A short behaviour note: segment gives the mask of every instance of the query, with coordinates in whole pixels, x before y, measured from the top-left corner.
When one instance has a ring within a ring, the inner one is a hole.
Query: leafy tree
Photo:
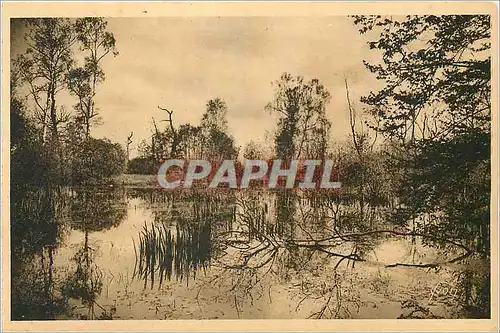
[[[264,158],[263,153],[263,149],[258,143],[253,140],[250,140],[244,148],[243,152],[243,156],[245,159],[252,160],[260,160]]]
[[[210,100],[206,103],[206,110],[202,117],[201,123],[201,127],[209,131],[213,130],[222,132],[226,132],[228,130],[227,119],[227,105],[225,101],[220,98],[214,98],[216,99]]]
[[[362,101],[371,106],[370,111],[375,117],[376,122],[373,126],[382,132],[402,139],[411,138],[418,134],[422,137],[443,137],[465,132],[470,128],[480,128],[489,131],[491,108],[491,57],[490,53],[491,41],[491,30],[490,17],[486,15],[451,15],[431,16],[409,16],[402,18],[375,16],[354,16],[354,23],[359,26],[360,33],[371,36],[370,32],[378,37],[369,42],[370,48],[380,51],[382,55],[382,63],[365,63],[367,68],[386,84],[383,89],[363,97]]]
[[[11,126],[10,152],[11,168],[10,174],[11,180],[11,189],[16,191],[18,187],[41,185],[47,182],[48,171],[48,164],[45,154],[45,149],[35,126],[27,116],[24,103],[13,97],[10,104],[11,114],[10,126]]]
[[[282,159],[288,159],[304,157],[315,157],[324,156],[326,149],[326,143],[330,126],[328,121],[325,116],[325,109],[330,99],[330,95],[324,86],[316,78],[306,83],[302,77],[295,77],[285,72],[275,84],[275,93],[274,100],[265,107],[270,112],[275,113],[279,116],[278,125],[278,129],[275,140],[277,156]],[[319,147],[319,151],[312,151],[308,148],[310,143],[318,138],[321,140]]]
[[[423,140],[418,142],[418,152],[416,158],[400,162],[409,164],[414,167],[405,176],[399,193],[405,208],[402,209],[407,217],[423,214],[431,214],[434,223],[421,226],[431,233],[440,233],[456,239],[462,240],[467,247],[485,256],[489,256],[489,233],[490,167],[489,163],[490,147],[490,135],[480,131],[457,136],[450,140]]]
[[[74,61],[72,48],[77,40],[72,23],[69,19],[53,18],[37,18],[25,20],[28,31],[25,36],[27,48],[25,53],[21,55],[15,60],[14,65],[22,82],[28,86],[30,95],[36,107],[35,114],[37,121],[41,127],[44,141],[47,137],[47,130],[50,131],[52,141],[57,141],[59,126],[69,119],[69,115],[57,105],[57,96],[60,91],[65,88],[65,78]]]
[[[44,148],[40,150],[46,162],[46,169],[52,183],[61,184],[71,181],[71,175],[76,173],[77,158],[81,155],[85,138],[89,138],[91,124],[96,120],[98,115],[94,100],[97,84],[104,80],[104,73],[100,67],[100,62],[107,54],[112,53],[116,55],[115,40],[112,34],[106,30],[106,21],[99,18],[68,19],[60,18],[37,18],[22,20],[26,28],[25,37],[26,50],[15,59],[12,66],[13,88],[13,98],[27,90],[29,99],[27,104],[33,112],[33,118]],[[72,116],[65,106],[59,102],[58,97],[63,90],[69,91],[73,96],[77,97],[76,116]],[[88,53],[82,67],[77,67],[74,51],[78,45],[82,51]]]
[[[212,129],[208,138],[208,157],[214,160],[234,159],[238,156],[239,150],[235,145],[234,138],[230,135],[225,132],[216,129]]]
[[[180,146],[179,148],[185,158],[190,159],[197,158],[201,156],[204,149],[204,140],[200,126],[194,126],[190,124],[184,124],[180,126],[178,131],[179,135]]]
[[[119,174],[124,172],[126,163],[126,154],[123,148],[118,144],[114,144],[105,139],[97,139],[91,138],[84,141],[77,156],[77,163],[75,172],[73,175],[75,183],[88,182],[98,182]]]
[[[354,23],[358,25],[360,33],[378,37],[369,42],[370,47],[382,53],[382,62],[377,64],[364,63],[384,84],[384,88],[361,98],[369,107],[369,111],[374,117],[373,127],[387,138],[399,141],[399,151],[390,151],[393,168],[403,172],[397,191],[401,206],[393,214],[397,223],[412,222],[413,230],[431,235],[440,234],[440,239],[429,237],[426,242],[443,247],[447,246],[442,239],[449,239],[467,250],[466,256],[475,255],[488,262],[490,254],[489,239],[491,91],[491,30],[490,17],[486,15],[447,15],[443,16],[409,16],[400,18],[376,16],[354,16]],[[473,280],[469,276],[465,285],[465,308],[475,317],[489,317],[489,271],[477,281],[478,296],[475,300],[471,297]]]
[[[157,168],[158,166],[154,164],[151,158],[149,157],[137,157],[132,159],[131,159],[128,164],[127,173],[132,174],[141,174],[150,175],[154,173],[155,171],[155,167]]]
[[[207,101],[206,107],[206,111],[203,113],[200,126],[201,130],[202,140],[205,146],[204,152],[201,154],[208,158],[216,160],[235,158],[238,154],[238,150],[235,146],[234,142],[234,138],[227,133],[228,129],[227,120],[227,107],[226,102],[219,98]]]

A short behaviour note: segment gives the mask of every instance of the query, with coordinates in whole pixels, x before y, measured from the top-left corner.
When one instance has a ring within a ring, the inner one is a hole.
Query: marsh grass
[[[179,281],[186,280],[187,285],[191,276],[195,280],[198,269],[206,270],[212,256],[211,235],[212,232],[210,220],[181,226],[177,224],[174,230],[165,224],[153,224],[149,226],[145,224],[141,232],[138,246],[135,246],[136,263],[134,271],[134,277],[143,280],[145,289],[149,281],[150,288],[153,288],[157,279],[159,289],[166,280],[171,281],[172,277]]]

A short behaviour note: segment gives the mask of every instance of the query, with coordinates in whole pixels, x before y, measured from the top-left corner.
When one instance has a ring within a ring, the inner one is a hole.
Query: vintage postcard
[[[498,7],[494,2],[362,3],[318,2],[183,2],[172,3],[92,2],[3,2],[2,15],[2,329],[6,331],[145,331],[263,331],[409,330],[498,331]]]

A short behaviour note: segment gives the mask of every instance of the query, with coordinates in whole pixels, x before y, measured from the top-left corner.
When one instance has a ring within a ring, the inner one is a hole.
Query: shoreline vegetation
[[[157,177],[156,175],[132,174],[125,173],[114,177],[110,180],[117,185],[128,186],[139,187],[150,188],[154,187],[155,188],[159,188]]]

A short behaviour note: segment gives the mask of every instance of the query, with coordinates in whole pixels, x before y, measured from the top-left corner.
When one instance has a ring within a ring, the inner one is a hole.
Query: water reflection
[[[66,297],[78,300],[87,308],[87,314],[79,318],[84,319],[112,319],[113,311],[108,311],[97,302],[98,298],[102,291],[103,281],[103,274],[101,269],[95,262],[95,250],[89,244],[89,234],[116,227],[126,218],[127,210],[126,194],[123,189],[117,189],[110,187],[96,187],[90,188],[82,187],[69,190],[69,195],[71,199],[69,225],[76,230],[83,231],[84,239],[81,247],[71,260],[75,267],[69,274],[64,282],[63,293]],[[96,316],[96,307],[100,307],[100,315]]]
[[[68,194],[71,200],[70,213],[69,219],[71,228],[87,232],[96,232],[116,227],[125,219],[127,212],[127,201],[125,190],[123,189],[108,187],[95,187],[89,188],[83,187],[71,189]]]
[[[144,229],[141,233],[134,276],[144,280],[144,288],[150,280],[150,287],[153,288],[155,281],[155,277],[157,274],[159,279],[158,283],[160,288],[165,279],[170,281],[173,275],[178,280],[185,279],[187,284],[189,283],[190,274],[196,279],[196,273],[200,268],[205,269],[209,263],[212,255],[211,238],[211,224],[206,222],[202,224],[182,226],[176,224],[174,233],[164,225],[152,225],[148,228],[145,224]]]
[[[102,289],[101,274],[99,268],[93,262],[93,250],[89,245],[89,233],[96,232],[115,227],[121,223],[126,216],[126,198],[121,190],[110,188],[83,188],[75,189],[47,186],[39,188],[12,189],[11,195],[12,275],[12,319],[16,320],[31,319],[51,319],[72,316],[68,299],[77,299],[90,309],[88,319],[94,319],[95,301]],[[59,248],[64,245],[64,239],[70,229],[83,231],[83,245],[68,265],[75,264],[74,271],[67,276],[62,276],[55,271],[54,258]]]
[[[164,280],[170,281],[173,276],[178,281],[185,280],[188,286],[190,277],[195,278],[199,269],[205,270],[209,265],[212,257],[219,250],[217,242],[213,236],[215,230],[230,230],[235,217],[235,211],[231,204],[218,194],[211,196],[198,193],[191,193],[181,196],[175,196],[169,191],[134,190],[131,195],[145,199],[148,207],[152,208],[156,205],[163,204],[154,211],[154,219],[152,223],[146,221],[141,231],[138,243],[134,244],[136,260],[133,276],[144,281],[144,289],[148,283],[152,289],[158,280],[158,287],[162,286]]]
[[[87,308],[87,314],[84,316],[80,316],[80,319],[95,319],[96,317],[95,308],[97,304],[104,312],[101,316],[104,320],[111,315],[106,314],[106,310],[97,303],[97,299],[102,291],[102,280],[103,274],[99,267],[94,263],[92,251],[88,245],[88,232],[85,232],[86,238],[85,244],[75,255],[72,259],[76,267],[73,272],[68,275],[65,281],[62,289],[63,293],[66,297],[78,300]]]
[[[66,206],[64,191],[60,189],[47,186],[43,188],[12,188],[11,193],[11,271],[12,290],[11,311],[13,320],[34,319],[53,319],[57,314],[65,312],[66,306],[65,299],[57,295],[54,286],[54,251],[59,246],[65,230],[62,220]]]
[[[455,310],[464,302],[473,302],[487,291],[477,289],[487,277],[477,273],[488,269],[469,271],[431,265],[448,260],[443,252],[426,247],[421,237],[406,229],[392,226],[384,216],[384,207],[365,209],[361,220],[358,206],[348,204],[335,193],[298,191],[174,192],[152,189],[95,187],[91,188],[46,188],[11,194],[18,196],[12,201],[12,319],[40,319],[77,318],[82,319],[147,318],[151,319],[182,318],[343,318],[437,316],[435,303]],[[460,289],[451,301],[442,295],[433,295],[431,305],[426,299],[439,284],[440,275]],[[412,265],[425,267],[426,270],[405,270]],[[406,302],[416,297],[418,304]],[[421,309],[430,309],[427,315]],[[440,313],[447,318],[453,315]]]

